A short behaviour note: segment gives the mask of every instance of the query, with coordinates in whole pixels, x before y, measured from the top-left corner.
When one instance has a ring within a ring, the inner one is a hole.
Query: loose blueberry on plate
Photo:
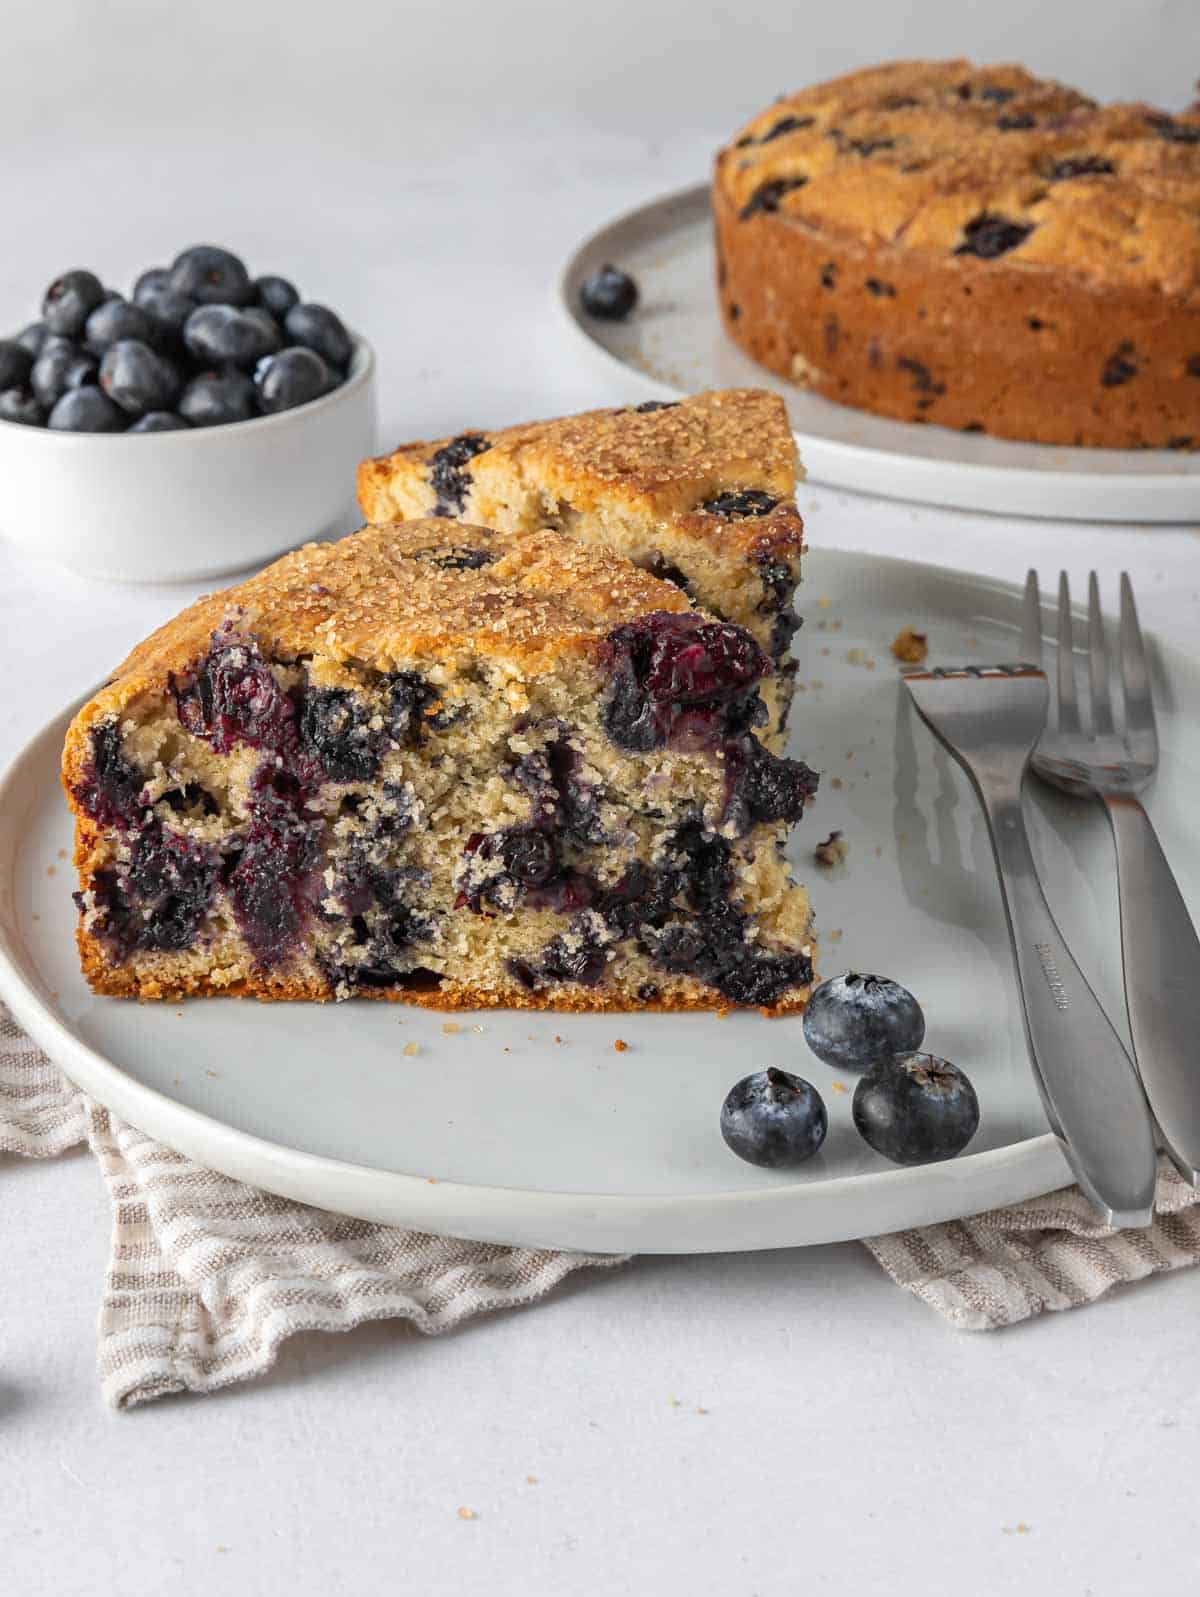
[[[45,423],[46,413],[29,387],[15,386],[0,391],[0,419],[24,425],[41,426]]]
[[[15,340],[0,340],[0,391],[28,384],[33,363],[33,357],[28,349]]]
[[[918,1003],[909,991],[888,978],[851,972],[822,982],[813,992],[803,1013],[803,1029],[806,1043],[821,1061],[837,1070],[864,1071],[894,1055],[919,1048],[925,1033],[925,1019]]]
[[[351,338],[343,323],[332,310],[320,304],[299,303],[286,314],[285,325],[288,334],[294,342],[315,352],[330,366],[343,372],[349,364],[353,347]]]
[[[49,416],[48,427],[53,430],[80,432],[119,432],[125,429],[128,418],[117,405],[112,402],[100,388],[92,385],[86,385],[69,390],[56,403]]]
[[[254,385],[248,377],[239,372],[231,371],[223,373],[205,373],[191,380],[185,388],[178,404],[178,412],[190,425],[202,427],[227,424],[252,419],[257,413]]]
[[[237,256],[219,247],[208,245],[197,245],[181,252],[170,268],[169,285],[173,290],[187,295],[198,303],[244,306],[253,303],[254,291],[244,264]]]
[[[129,427],[128,432],[137,434],[165,432],[190,429],[190,423],[178,413],[166,411],[150,411],[140,417]]]
[[[279,276],[267,275],[255,279],[253,285],[256,296],[256,303],[271,314],[278,321],[282,323],[288,313],[299,301],[299,293],[290,281]]]
[[[585,280],[581,290],[581,303],[587,315],[604,320],[623,320],[634,310],[639,298],[639,289],[633,278],[620,269],[610,264],[605,264]]]
[[[203,365],[230,363],[244,369],[251,369],[260,359],[280,349],[283,341],[278,325],[266,311],[256,307],[242,309],[222,304],[206,304],[194,309],[184,325],[184,338],[191,355]]]
[[[262,411],[271,414],[292,408],[319,398],[337,384],[336,377],[318,354],[309,349],[297,347],[284,350],[261,361],[256,369],[254,381]]]
[[[60,336],[75,338],[81,335],[88,317],[94,309],[105,300],[106,290],[95,275],[85,270],[73,270],[65,273],[54,281],[47,291],[43,302],[42,317],[49,331]]]
[[[899,1165],[914,1165],[951,1159],[967,1146],[978,1127],[980,1115],[977,1095],[967,1076],[954,1064],[929,1053],[905,1052],[873,1067],[857,1084],[852,1103],[853,1122],[862,1137],[876,1151]]]
[[[817,1152],[825,1139],[828,1123],[826,1108],[818,1091],[805,1079],[771,1067],[743,1078],[730,1091],[723,1104],[720,1117],[721,1136],[732,1151],[747,1162],[767,1168],[790,1168],[805,1162]]]
[[[136,416],[148,411],[169,410],[178,397],[181,385],[179,376],[174,367],[147,344],[137,340],[127,339],[114,344],[104,355],[100,369],[100,384],[106,394],[124,410]]]

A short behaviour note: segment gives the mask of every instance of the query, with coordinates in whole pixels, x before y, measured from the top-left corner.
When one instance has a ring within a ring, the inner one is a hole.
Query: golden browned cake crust
[[[1019,66],[984,67],[952,61],[895,63],[854,73],[784,98],[750,122],[717,157],[713,189],[720,305],[728,332],[761,364],[830,398],[895,417],[1043,442],[1118,447],[1200,447],[1200,112],[1171,115],[1141,104],[1099,106],[1074,90],[1035,78]]]
[[[80,962],[96,992],[146,998],[224,994],[274,999],[372,997],[449,1009],[493,1005],[574,1009],[700,1009],[747,1001],[776,1013],[803,1006],[812,976],[809,902],[782,859],[784,824],[797,818],[817,779],[802,763],[776,759],[753,735],[765,712],[756,695],[770,662],[742,630],[695,614],[682,592],[610,553],[549,531],[518,535],[437,519],[370,527],[334,545],[306,545],[239,586],[200,600],[137,647],[71,723],[63,754],[63,783],[76,818]]]
[[[720,390],[669,403],[657,402],[406,444],[384,457],[365,460],[359,468],[359,500],[372,522],[435,513],[519,534],[548,527],[608,549],[676,583],[704,609],[744,626],[784,669],[765,691],[777,737],[782,730],[791,688],[788,648],[795,625],[792,603],[803,551],[803,525],[793,498],[800,466],[786,409],[778,395],[761,390]]]
[[[564,652],[596,653],[611,628],[650,609],[686,610],[686,599],[653,577],[605,553],[550,534],[526,539],[433,519],[365,528],[338,543],[306,544],[239,585],[200,599],[137,646],[74,721],[67,746],[68,756],[93,720],[122,710],[140,692],[185,669],[207,647],[210,636],[232,612],[241,611],[268,652],[290,659],[316,650],[334,660],[354,660],[372,670],[389,671],[399,659],[452,658],[458,653],[493,657],[520,675],[535,674]],[[475,569],[434,565],[459,541],[495,552],[494,563]]]

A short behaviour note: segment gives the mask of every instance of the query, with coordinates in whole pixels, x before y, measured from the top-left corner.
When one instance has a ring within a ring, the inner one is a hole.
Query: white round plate
[[[500,1242],[610,1251],[716,1251],[817,1243],[946,1219],[1044,1192],[1069,1179],[1030,1077],[991,856],[976,803],[959,772],[908,709],[888,643],[905,623],[928,630],[934,663],[1013,658],[1019,614],[1017,590],[936,568],[867,556],[816,552],[809,562],[792,748],[823,771],[821,793],[792,840],[797,867],[813,888],[825,974],[852,966],[892,974],[915,990],[928,1014],[928,1046],[964,1066],[979,1090],[983,1122],[969,1152],[948,1163],[904,1170],[890,1166],[857,1138],[849,1113],[854,1079],[828,1070],[806,1050],[799,1019],[766,1020],[756,1013],[586,1016],[495,1011],[454,1015],[365,1001],[321,1006],[216,999],[157,1005],[92,997],[76,968],[69,822],[56,777],[66,713],[21,753],[0,791],[0,990],[17,1017],[77,1083],[128,1121],[201,1162],[290,1197],[363,1217]],[[1064,931],[1114,1016],[1122,1012],[1111,849],[1103,819],[1084,804],[1040,793],[1031,805],[1034,839]],[[797,1174],[755,1170],[728,1153],[718,1133],[718,1106],[736,1078],[771,1063],[802,1073],[820,1088],[832,1123],[824,1150]],[[1200,701],[1200,668],[1182,657],[1155,653],[1164,760],[1151,806],[1186,895],[1200,905],[1200,861],[1192,844],[1200,738],[1178,706]],[[812,847],[836,827],[850,844],[847,864],[827,875],[812,863]]]
[[[743,353],[723,332],[714,289],[712,228],[706,184],[675,193],[625,214],[590,237],[573,255],[560,278],[560,303],[586,346],[610,372],[614,361],[639,373],[648,394],[663,398],[710,388],[754,386],[772,388],[786,399],[808,476],[817,482],[891,497],[976,510],[1042,517],[1104,521],[1182,522],[1200,518],[1200,453],[1087,449],[1028,444],[891,420],[831,402],[774,376]],[[584,315],[578,293],[587,275],[608,260],[632,273],[642,290],[638,310],[626,323],[602,322]]]

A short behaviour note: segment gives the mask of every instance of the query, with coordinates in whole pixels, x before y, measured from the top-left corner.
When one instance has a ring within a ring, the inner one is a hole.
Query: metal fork
[[[1023,664],[905,671],[904,682],[921,717],[967,773],[983,805],[999,875],[1031,1063],[1050,1124],[1059,1137],[1081,1188],[1114,1227],[1144,1227],[1151,1223],[1156,1169],[1156,1152],[1149,1109],[1130,1058],[1066,946],[1040,886],[1022,814],[1021,790],[1030,755],[1044,728],[1049,706],[1048,682],[1038,666]]]
[[[1168,1153],[1187,1181],[1200,1186],[1200,940],[1150,821],[1137,796],[1154,778],[1158,763],[1158,744],[1147,662],[1130,579],[1123,572],[1120,587],[1119,652],[1123,715],[1114,716],[1109,680],[1108,651],[1095,571],[1089,577],[1088,650],[1089,704],[1082,713],[1077,691],[1070,589],[1065,571],[1059,578],[1057,666],[1058,713],[1056,730],[1044,732],[1033,757],[1033,769],[1047,782],[1070,793],[1093,797],[1105,805],[1116,850],[1125,995],[1136,1063]],[[1041,608],[1036,571],[1026,581],[1023,648],[1031,659],[1041,659]]]

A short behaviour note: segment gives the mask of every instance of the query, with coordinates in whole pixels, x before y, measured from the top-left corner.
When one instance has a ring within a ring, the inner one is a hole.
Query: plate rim
[[[1185,525],[1200,515],[1200,471],[1094,472],[1095,460],[1123,454],[1178,460],[1178,456],[1164,450],[1129,451],[1040,444],[1019,440],[993,438],[992,443],[1013,450],[1050,449],[1070,462],[1065,466],[1032,466],[1017,460],[1010,464],[937,459],[900,449],[827,437],[792,426],[813,483],[913,502],[968,509],[977,513],[1041,517],[1045,519],[1112,522],[1149,521],[1163,525]],[[707,206],[711,186],[702,182],[675,189],[625,210],[593,230],[571,252],[557,276],[553,301],[576,337],[609,374],[616,370],[645,384],[655,397],[677,397],[693,392],[631,365],[599,338],[576,307],[574,289],[590,260],[604,252],[605,241],[619,230],[652,219],[654,213],[668,207]],[[1061,484],[1077,491],[1095,481],[1098,503],[1074,511],[1027,507],[1035,491]],[[891,489],[861,486],[860,472],[830,478],[810,468],[815,455],[901,476]],[[1196,498],[1191,510],[1179,506],[1166,516],[1143,504],[1133,513],[1120,501],[1124,496],[1151,495],[1171,487],[1180,497],[1190,487]],[[1009,510],[953,491],[955,484],[968,482],[1015,495]],[[928,483],[919,482],[906,492],[902,483],[906,474],[920,478],[940,474],[951,480],[935,494],[917,492]],[[839,406],[840,410],[861,416],[871,424],[908,425],[855,407]],[[764,381],[783,381],[764,368]]]

